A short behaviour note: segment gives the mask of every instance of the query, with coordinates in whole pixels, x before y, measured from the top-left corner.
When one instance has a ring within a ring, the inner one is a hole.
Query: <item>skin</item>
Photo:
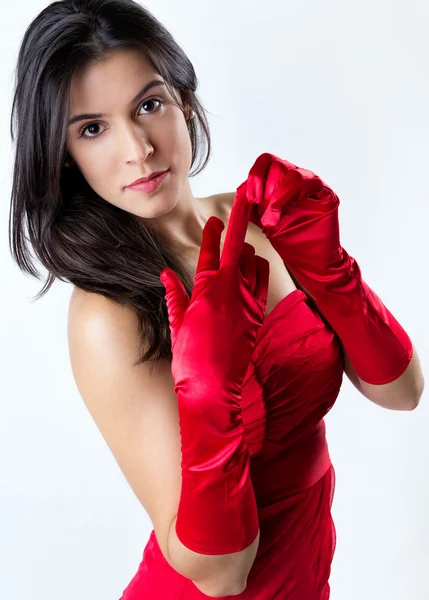
[[[226,224],[220,241],[222,249],[235,192],[213,195],[206,198],[193,197],[188,176],[191,166],[192,147],[187,126],[188,113],[183,113],[165,86],[151,88],[144,96],[131,105],[131,100],[144,85],[154,79],[163,79],[143,54],[132,50],[121,50],[73,75],[70,92],[70,118],[79,113],[101,112],[110,115],[99,119],[87,119],[68,126],[66,141],[67,151],[93,189],[105,200],[137,216],[146,224],[164,234],[188,265],[190,275],[194,277],[202,240],[202,231],[209,217],[216,214]],[[355,372],[345,352],[345,372],[357,389],[367,398],[383,407],[401,410],[415,407],[423,390],[424,382],[418,357],[416,352],[405,374],[390,384],[375,386],[362,381]],[[289,293],[296,289],[296,282],[263,233],[250,222],[245,241],[254,246],[256,253],[270,261],[270,278],[266,315]],[[124,187],[143,175],[169,168],[170,172],[158,190],[149,194],[128,189]],[[90,124],[83,137],[79,137],[80,129]],[[155,97],[164,100],[164,105],[155,100],[148,102]]]
[[[202,230],[209,216],[201,209],[202,201],[193,196],[188,176],[191,165],[192,149],[185,116],[179,108],[165,86],[153,87],[131,106],[130,101],[144,85],[154,79],[163,79],[144,55],[132,50],[122,50],[116,52],[101,62],[91,64],[72,78],[70,94],[70,117],[80,113],[100,112],[111,115],[98,119],[87,119],[68,126],[66,142],[67,151],[93,189],[108,202],[137,216],[150,226],[168,235],[170,241],[183,249],[201,246]],[[138,178],[168,168],[170,172],[160,188],[151,194],[124,188]],[[83,132],[84,137],[79,137],[79,131],[86,125],[91,125]],[[154,97],[164,100],[165,104],[160,104]],[[177,101],[182,105],[178,95]]]
[[[92,188],[106,201],[134,215],[167,236],[187,260],[190,274],[194,276],[202,239],[203,228],[210,215],[220,216],[225,225],[221,241],[222,247],[235,192],[215,195],[202,199],[193,197],[188,176],[191,165],[191,145],[185,117],[165,87],[153,88],[131,106],[130,101],[144,85],[155,78],[162,79],[145,57],[133,51],[118,52],[74,75],[70,92],[70,118],[77,113],[101,112],[110,114],[100,119],[89,119],[71,125],[68,129],[66,142],[68,153]],[[297,288],[290,273],[265,236],[257,227],[249,222],[246,241],[254,246],[256,253],[270,261],[270,274],[266,315],[288,294]],[[386,396],[370,395],[349,363],[346,373],[360,392],[378,404],[393,407],[392,395],[395,399],[395,408],[408,407],[416,402],[407,390],[415,388],[407,380],[394,396],[392,387],[380,391]],[[229,571],[223,571],[226,580],[225,589],[243,591],[243,583],[254,560],[259,542],[259,534],[256,540],[246,551],[246,556],[237,554],[232,578]],[[135,179],[166,168],[171,169],[168,177],[157,191],[150,194],[124,189]],[[97,405],[95,387],[91,382],[91,373],[86,373],[79,382],[88,392],[87,398],[94,396],[91,412],[98,415],[99,430],[107,432],[112,428],[108,411]],[[157,519],[164,556],[168,556],[173,544],[179,541],[170,534],[171,524],[170,516],[174,509],[170,509]],[[83,322],[76,316],[80,310],[85,317],[85,292],[75,287],[70,322]],[[130,448],[130,429],[122,440],[120,430],[116,427],[110,443],[119,449],[118,456]],[[132,322],[124,318],[123,307],[115,307],[116,330],[133,341],[135,334],[135,327],[127,334],[123,323]],[[180,489],[180,472],[177,468],[177,476],[169,474],[173,499],[170,505],[177,506]],[[130,450],[126,462],[131,464],[128,473],[138,473],[138,455],[141,445],[140,439],[136,450]],[[197,587],[207,594],[218,591],[206,581],[204,587]],[[179,545],[176,549],[176,556],[187,556],[190,551]],[[82,335],[82,328],[78,327],[69,334],[74,339]],[[176,435],[176,468],[180,458],[179,440]],[[84,132],[84,138],[79,138],[79,129],[88,124],[94,124]],[[156,101],[149,103],[149,99],[156,96],[165,101],[160,107]],[[142,485],[139,476],[134,475],[135,489]],[[76,369],[81,352],[74,349]],[[152,497],[150,506],[158,505],[158,498]],[[241,568],[244,574],[237,582],[237,574]],[[147,498],[154,491],[142,493]],[[203,567],[208,558],[203,557]]]
[[[130,101],[145,84],[155,79],[163,79],[144,55],[132,50],[121,50],[75,74],[71,80],[69,118],[77,114],[98,112],[110,115],[102,118],[81,120],[68,127],[66,145],[68,153],[93,189],[106,201],[135,215],[147,225],[166,235],[187,266],[189,274],[194,278],[202,240],[203,227],[212,214],[221,218],[225,225],[221,238],[222,249],[235,192],[216,194],[201,199],[193,196],[188,176],[191,165],[192,149],[186,118],[189,114],[180,110],[165,86],[153,88],[131,106]],[[258,227],[249,222],[245,241],[254,246],[256,253],[270,261],[270,281],[266,315],[287,294],[297,288],[280,258]],[[155,192],[148,193],[125,189],[126,185],[140,177],[165,168],[171,169],[168,177]],[[166,102],[162,105],[149,99],[158,97]],[[84,137],[79,137],[82,128]]]
[[[192,149],[186,118],[165,87],[153,88],[131,106],[130,101],[144,85],[156,78],[162,79],[143,55],[134,52],[122,51],[75,74],[71,84],[69,118],[80,113],[107,113],[111,116],[77,122],[68,128],[66,143],[68,153],[90,185],[104,200],[133,214],[147,225],[165,234],[185,263],[190,276],[194,278],[201,245],[203,228],[211,215],[219,216],[225,225],[220,244],[222,250],[235,191],[195,199],[190,186],[188,174],[191,167]],[[257,552],[259,537],[244,551],[227,557],[211,557],[210,563],[203,554],[197,564],[195,554],[183,546],[175,536],[170,534],[172,509],[158,512],[156,521],[164,556],[175,556],[179,565],[188,565],[189,572],[215,571],[216,579],[195,577],[194,585],[205,593],[218,597],[222,586],[222,595],[240,592]],[[126,319],[130,307],[114,306],[75,287],[71,298],[70,339],[77,340],[82,333],[82,328],[72,323],[83,323],[94,302],[117,320],[117,330],[128,338],[134,360],[136,329],[134,318]],[[261,231],[249,222],[245,240],[254,246],[255,252],[270,261],[271,273],[266,314],[296,287],[279,257]],[[126,185],[140,177],[165,168],[171,169],[169,175],[158,190],[149,194],[125,189]],[[108,431],[109,411],[96,407],[97,392],[92,390],[92,374],[88,372],[79,380],[82,389],[87,389],[87,402],[93,397],[92,414],[97,415],[101,431]],[[129,433],[122,440],[119,426],[115,431],[113,444],[118,445],[118,456],[130,448]],[[165,475],[176,482],[171,485],[170,505],[177,506],[180,489],[180,470],[176,481],[170,473]],[[70,341],[76,369],[81,355],[77,341]],[[129,463],[137,465],[140,448],[140,442],[137,449],[129,450]],[[153,494],[147,505],[159,505],[155,490],[144,491],[145,498]],[[156,96],[165,101],[158,111],[158,102],[148,102]],[[135,476],[135,490],[143,485],[141,476]],[[166,394],[164,387],[158,385],[156,394]],[[176,465],[180,463],[180,446],[177,447]],[[81,128],[92,125],[83,132],[84,138],[79,137]],[[125,323],[132,323],[128,333]],[[162,406],[169,406],[167,397]]]

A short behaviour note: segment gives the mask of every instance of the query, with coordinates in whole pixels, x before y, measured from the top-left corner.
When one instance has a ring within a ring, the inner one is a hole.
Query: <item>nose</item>
[[[144,162],[154,152],[154,148],[147,138],[147,136],[139,130],[139,134],[130,128],[128,131],[128,137],[123,142],[128,151],[128,155],[126,159],[126,164],[138,164]]]

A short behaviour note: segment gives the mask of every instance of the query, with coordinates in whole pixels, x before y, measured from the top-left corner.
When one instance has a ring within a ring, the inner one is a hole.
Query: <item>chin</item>
[[[160,193],[159,195],[146,199],[142,198],[141,203],[141,210],[136,210],[134,205],[134,208],[128,211],[143,219],[149,220],[154,219],[168,213],[174,209],[178,202],[178,197],[172,197],[171,194],[164,194]]]

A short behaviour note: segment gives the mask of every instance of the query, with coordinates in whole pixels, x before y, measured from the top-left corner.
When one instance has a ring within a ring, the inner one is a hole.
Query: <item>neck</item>
[[[179,199],[173,208],[166,212],[152,219],[144,219],[145,224],[156,230],[171,243],[178,253],[186,252],[201,248],[203,229],[210,215],[206,214],[209,209],[209,205],[206,198],[195,198],[192,193],[188,178],[181,192]]]

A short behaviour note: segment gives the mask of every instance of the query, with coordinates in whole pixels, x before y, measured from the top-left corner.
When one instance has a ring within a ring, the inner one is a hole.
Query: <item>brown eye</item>
[[[157,110],[159,110],[164,101],[158,98],[150,98],[152,99],[145,100],[141,105],[142,108],[145,105],[155,102],[159,102],[160,104],[160,106],[155,110],[149,112],[157,112]]]
[[[155,102],[159,103],[158,107],[154,110],[150,110],[148,114],[157,113],[165,102],[165,101],[159,98],[151,98],[143,101],[140,106],[139,109],[148,104]],[[88,136],[83,134],[91,127],[101,125],[97,122],[93,122],[86,125],[81,129],[79,133],[79,137],[89,139],[93,139],[100,136],[100,134],[92,135]]]

